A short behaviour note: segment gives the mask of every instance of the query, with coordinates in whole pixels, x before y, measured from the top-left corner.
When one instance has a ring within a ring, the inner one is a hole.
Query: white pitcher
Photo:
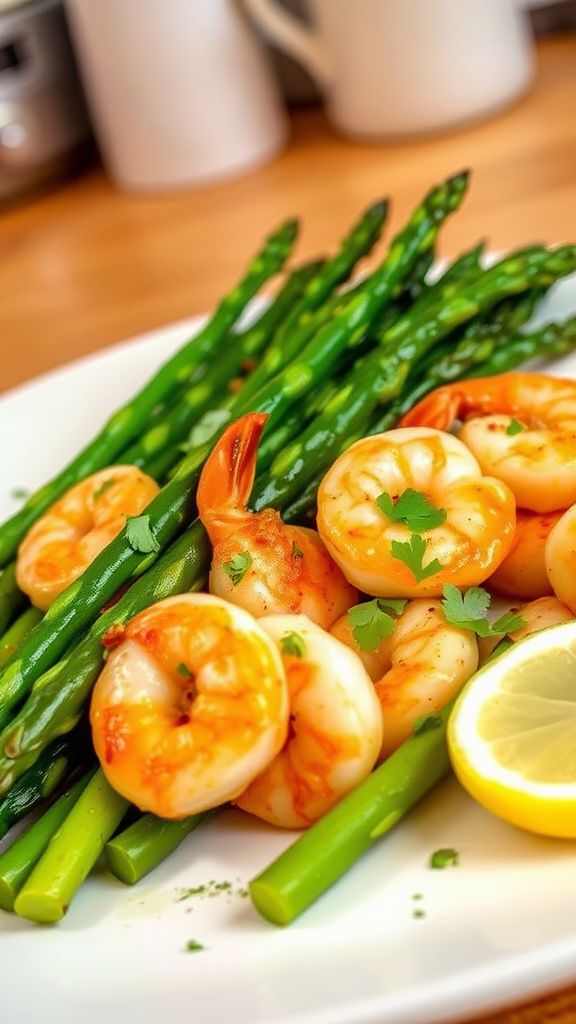
[[[67,12],[99,144],[110,172],[120,186],[131,189],[160,188],[206,182],[245,171],[270,159],[282,146],[286,137],[286,120],[263,47],[233,0],[67,0]]]
[[[326,95],[329,116],[344,134],[368,138],[402,136],[439,130],[494,111],[518,96],[528,86],[533,74],[533,58],[527,16],[518,0],[309,0],[315,29],[307,28],[275,0],[243,0],[256,22],[278,45],[304,64]]]

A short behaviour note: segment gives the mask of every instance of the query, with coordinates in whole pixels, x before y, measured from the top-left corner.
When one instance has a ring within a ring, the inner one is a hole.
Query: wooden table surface
[[[241,269],[267,230],[286,216],[298,213],[304,224],[299,253],[304,256],[327,251],[361,208],[378,196],[390,194],[394,199],[393,226],[398,224],[425,189],[449,173],[468,165],[474,172],[472,188],[464,207],[443,232],[441,254],[450,255],[483,236],[495,250],[537,240],[576,241],[576,37],[565,37],[540,44],[538,77],[532,92],[504,114],[454,135],[407,144],[360,146],[335,136],[318,110],[299,112],[294,118],[290,148],[272,164],[244,178],[202,191],[145,197],[118,194],[99,168],[63,187],[4,212],[0,219],[0,335],[2,351],[0,390],[122,338],[211,308]],[[489,1017],[489,1024],[576,1024],[576,988],[525,1008]]]

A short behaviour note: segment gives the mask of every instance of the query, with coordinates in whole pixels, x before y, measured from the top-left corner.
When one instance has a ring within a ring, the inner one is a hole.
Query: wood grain
[[[576,36],[541,43],[537,83],[531,93],[511,110],[457,134],[407,144],[359,146],[336,136],[318,110],[297,113],[290,148],[273,164],[245,178],[202,191],[156,196],[119,195],[99,168],[56,191],[5,212],[0,221],[0,288],[1,390],[48,369],[133,334],[211,308],[273,224],[296,212],[305,226],[298,253],[305,256],[329,250],[360,208],[382,194],[394,196],[393,225],[397,225],[431,182],[466,165],[474,169],[473,188],[464,208],[443,233],[442,251],[446,256],[484,236],[496,250],[535,240],[576,240]],[[484,1024],[576,1024],[576,987],[526,1006],[481,1019]]]

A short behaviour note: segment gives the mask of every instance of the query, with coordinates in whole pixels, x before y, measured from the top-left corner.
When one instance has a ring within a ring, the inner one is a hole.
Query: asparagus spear
[[[146,551],[145,555],[131,539],[131,522],[96,558],[83,574],[61,594],[21,647],[16,658],[6,666],[0,677],[0,727],[7,722],[13,709],[27,694],[36,679],[55,663],[79,633],[95,619],[100,609],[128,579],[143,572],[192,516],[193,496],[201,468],[211,449],[211,442],[190,453],[180,465],[174,477],[146,509]],[[306,347],[297,361],[286,368],[251,400],[238,403],[237,415],[252,409],[267,413],[274,427],[293,403],[309,392],[328,375],[344,348],[355,345],[364,337],[373,318],[384,306],[419,254],[433,244],[442,223],[460,204],[466,188],[468,175],[460,174],[431,190],[403,230],[393,241],[386,259],[372,278],[370,289],[351,298],[341,312]],[[223,431],[224,423],[214,436]]]
[[[58,830],[50,840],[48,846],[15,899],[14,910],[18,915],[39,923],[55,923],[63,917],[76,891],[85,879],[103,850],[104,844],[117,828],[128,810],[128,803],[109,786],[102,772],[98,770],[88,783]]]
[[[17,651],[23,641],[42,618],[42,614],[37,608],[29,607],[18,617],[0,639],[0,670]]]
[[[121,454],[121,462],[139,466],[154,474],[154,458],[161,454],[168,456],[163,461],[168,468],[178,460],[179,455],[177,445],[190,430],[194,422],[207,410],[227,395],[226,387],[240,372],[246,361],[255,359],[269,342],[278,326],[284,319],[305,288],[306,284],[314,279],[323,265],[321,261],[311,261],[291,273],[276,296],[253,325],[238,333],[229,335],[229,347],[216,358],[201,379],[185,390],[172,409],[167,411],[136,441]]]
[[[60,495],[74,483],[98,469],[110,464],[127,445],[144,428],[153,409],[191,376],[193,370],[210,359],[242,312],[261,286],[282,268],[291,252],[298,228],[297,222],[291,219],[267,238],[262,249],[252,261],[245,276],[223,300],[204,328],[163,365],[138,394],[129,403],[114,414],[97,437],[58,475],[29,498],[23,507],[0,527],[0,565],[4,565],[13,557],[22,538],[33,523]]]
[[[213,815],[213,810],[193,815],[182,820],[168,821],[149,814],[144,815],[106,844],[105,853],[107,864],[112,873],[125,884],[134,884],[147,874],[179,847],[186,837],[207,818]],[[2,877],[2,860],[0,856],[0,885]]]
[[[342,241],[339,251],[332,259],[328,260],[320,271],[306,286],[302,297],[278,331],[273,343],[266,353],[260,365],[246,382],[244,393],[246,399],[255,395],[262,386],[292,360],[304,347],[316,330],[317,324],[312,315],[319,308],[338,285],[347,280],[359,260],[370,252],[380,236],[388,214],[388,202],[384,200],[376,203],[366,210]]]
[[[534,358],[552,359],[561,357],[576,348],[576,315],[560,323],[549,323],[534,331],[517,337],[504,346],[496,348],[486,362],[473,369],[467,376],[491,376],[508,371]]]
[[[58,739],[44,750],[33,765],[25,771],[0,803],[0,838],[7,834],[10,828],[36,806],[52,794],[79,761],[79,746],[76,737],[65,736]]]
[[[0,908],[9,911],[13,910],[15,898],[37,862],[45,851],[50,840],[62,823],[85,787],[91,775],[86,774],[69,788],[44,812],[42,816],[24,831],[0,857]]]
[[[0,634],[4,632],[12,620],[27,600],[18,587],[15,576],[16,572],[16,568],[15,563],[9,563],[0,573]]]
[[[450,766],[445,735],[446,726],[453,702],[437,716],[437,727],[413,736],[406,741],[358,787],[346,796],[326,815],[318,821],[268,867],[250,882],[249,889],[252,902],[262,916],[276,925],[287,925],[305,910],[346,872],[366,850],[396,825],[414,805],[448,773]]]

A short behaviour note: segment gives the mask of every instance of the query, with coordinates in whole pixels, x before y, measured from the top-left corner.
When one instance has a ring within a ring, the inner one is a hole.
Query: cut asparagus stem
[[[80,751],[76,738],[68,735],[57,739],[39,754],[32,765],[20,774],[0,803],[0,838],[7,834],[11,827],[52,794],[80,761]]]
[[[189,834],[214,812],[203,812],[178,821],[167,821],[150,814],[143,816],[107,843],[105,847],[105,854],[108,867],[115,876],[125,884],[131,885],[137,882],[175,851]]]
[[[0,573],[0,635],[4,632],[26,602],[26,597],[20,590],[16,582],[16,566],[14,561],[5,567]]]
[[[128,809],[128,803],[109,786],[102,772],[98,770],[90,780],[58,830],[51,839],[46,850],[36,865],[14,901],[14,910],[20,916],[39,923],[56,923],[64,916],[72,899],[101,854],[106,842],[120,824]]]
[[[453,701],[438,716],[437,727],[413,736],[405,742],[359,786],[345,797],[250,883],[249,890],[253,904],[261,915],[276,925],[287,925],[309,907],[353,865],[367,849],[393,828],[421,798],[448,773],[450,766],[446,744],[446,724],[453,705]]]
[[[39,623],[42,618],[42,614],[37,608],[29,607],[16,619],[0,639],[0,670],[18,650],[21,644],[35,626]]]
[[[38,861],[45,851],[52,837],[58,829],[79,797],[93,772],[84,776],[62,794],[42,816],[25,830],[0,857],[0,908],[12,912],[16,896]]]

